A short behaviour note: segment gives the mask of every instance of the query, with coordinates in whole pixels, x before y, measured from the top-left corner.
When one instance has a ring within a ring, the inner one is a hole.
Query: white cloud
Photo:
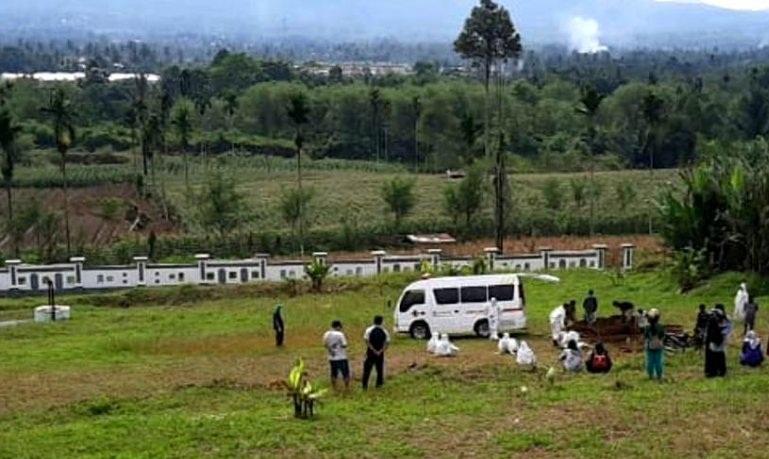
[[[769,10],[769,0],[655,0],[661,2],[692,3],[701,3],[719,7],[721,8],[737,10],[749,10],[754,11]]]

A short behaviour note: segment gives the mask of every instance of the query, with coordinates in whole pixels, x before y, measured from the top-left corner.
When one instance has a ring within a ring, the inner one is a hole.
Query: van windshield
[[[425,294],[424,290],[412,290],[406,292],[403,297],[400,303],[399,307],[399,311],[403,313],[407,312],[412,306],[416,305],[420,305],[425,303]]]

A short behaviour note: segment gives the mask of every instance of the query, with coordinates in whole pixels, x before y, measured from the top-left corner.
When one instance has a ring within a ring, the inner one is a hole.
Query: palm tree
[[[651,91],[649,91],[642,101],[642,113],[647,126],[646,136],[643,148],[643,153],[648,153],[649,163],[649,175],[650,181],[654,179],[654,154],[657,146],[658,138],[658,128],[663,119],[665,107],[664,106],[664,100]],[[649,234],[653,234],[653,223],[652,216],[654,204],[650,201],[648,222]]]
[[[153,113],[147,119],[142,130],[142,154],[145,171],[147,170],[148,164],[151,169],[152,190],[156,188],[155,174],[155,151],[162,142],[163,133],[161,117]]]
[[[234,118],[239,106],[238,97],[237,93],[233,91],[228,91],[224,96],[224,104],[225,111],[227,115],[228,125],[228,130],[234,131]],[[235,140],[233,137],[231,148],[234,153],[235,151]],[[231,131],[230,135],[235,135]]]
[[[297,187],[299,194],[302,194],[302,180],[301,159],[304,140],[302,131],[302,127],[309,122],[310,107],[306,95],[302,92],[297,92],[290,97],[287,109],[287,114],[294,126],[295,130],[295,142],[297,161]],[[304,219],[301,213],[298,217],[300,246],[300,252],[303,256],[304,250],[303,240],[304,234]]]
[[[66,166],[67,164],[67,154],[69,149],[74,142],[76,134],[75,129],[73,111],[71,102],[67,97],[65,91],[61,88],[57,88],[51,92],[50,100],[48,106],[43,108],[43,112],[47,114],[51,119],[57,149],[61,157],[60,165],[63,181],[65,232],[67,252],[68,257],[71,253],[71,244],[69,214],[68,185]]]
[[[181,149],[184,161],[185,188],[189,192],[189,172],[188,157],[189,141],[192,130],[192,110],[191,103],[186,99],[182,99],[175,109],[172,118],[171,123],[175,130],[179,140],[179,145]]]
[[[146,99],[148,88],[148,82],[145,73],[141,73],[134,78],[134,81],[136,90],[134,100],[131,108],[132,114],[132,125],[133,129],[143,130],[146,122],[147,114],[148,109]],[[146,160],[143,156],[143,175],[146,177],[148,173],[148,166]],[[138,162],[135,154],[134,157],[134,166],[138,168]],[[144,153],[144,147],[142,143],[141,149]]]
[[[13,216],[12,183],[15,165],[18,160],[18,151],[15,145],[16,138],[21,131],[21,127],[15,124],[9,110],[3,109],[0,113],[0,148],[3,152],[1,169],[7,196],[7,202],[9,227],[13,224]],[[19,248],[15,237],[14,240],[14,253],[18,257]]]
[[[595,179],[595,155],[597,131],[595,120],[601,104],[605,96],[601,94],[592,86],[586,86],[582,88],[579,106],[577,108],[577,112],[585,116],[588,121],[588,127],[586,139],[590,156],[590,173],[589,175],[591,187],[590,194],[590,212],[589,216],[590,234],[592,237],[594,230],[595,194],[596,194]]]

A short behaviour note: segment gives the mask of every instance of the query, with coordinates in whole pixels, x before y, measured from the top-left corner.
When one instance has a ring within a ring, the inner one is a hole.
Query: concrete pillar
[[[267,263],[270,256],[269,254],[261,253],[254,254],[254,258],[258,261],[259,265],[260,279],[266,280],[267,274]]]
[[[324,266],[327,264],[328,254],[327,252],[314,252],[312,255],[315,262],[319,264]]]
[[[539,249],[543,265],[545,270],[548,270],[557,268],[558,267],[552,268],[551,269],[550,262],[550,256],[553,250],[552,248],[548,247],[542,247]]]
[[[75,274],[75,279],[74,288],[83,288],[83,266],[85,261],[85,257],[71,257],[70,261],[75,266],[73,266]]]
[[[136,264],[137,272],[137,286],[147,286],[147,265],[148,257],[144,256],[136,256],[132,258]]]
[[[380,250],[381,251],[375,251],[371,252],[371,254],[374,258],[375,266],[376,264],[376,274],[381,274],[383,269],[383,263],[384,257],[388,254],[384,251]]]
[[[608,246],[604,244],[594,244],[593,247],[597,254],[597,259],[596,269],[602,270],[606,268],[606,257]]]
[[[200,253],[195,255],[195,259],[197,260],[199,281],[198,282],[199,284],[203,284],[207,283],[206,275],[207,271],[207,263],[210,258],[210,254]]]
[[[635,244],[626,243],[621,245],[622,262],[621,263],[622,270],[628,270],[632,269],[634,264],[635,250]]]
[[[493,272],[496,268],[496,258],[499,253],[499,249],[496,247],[490,247],[483,250],[485,254],[487,262],[487,268],[488,272]]]
[[[6,260],[5,263],[9,271],[10,289],[19,289],[18,278],[18,266],[23,262],[18,259],[12,259],[10,260]]]
[[[442,249],[429,249],[428,252],[430,258],[430,262],[435,270],[439,270],[441,262]]]

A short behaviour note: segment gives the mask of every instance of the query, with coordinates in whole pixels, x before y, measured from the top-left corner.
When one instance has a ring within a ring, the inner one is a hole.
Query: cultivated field
[[[23,325],[0,330],[0,457],[320,457],[324,456],[369,457],[503,456],[508,457],[764,457],[769,443],[769,376],[766,370],[750,371],[736,367],[736,343],[729,352],[730,376],[722,381],[704,380],[699,356],[694,352],[668,358],[664,383],[646,381],[640,356],[613,348],[616,366],[608,377],[560,375],[552,387],[538,374],[519,371],[511,358],[495,355],[495,344],[477,339],[456,340],[462,352],[456,359],[435,359],[424,352],[424,343],[398,336],[388,354],[388,380],[384,389],[328,395],[313,421],[294,420],[289,402],[278,386],[296,356],[304,356],[314,378],[326,384],[326,365],[319,337],[333,318],[343,319],[350,340],[353,371],[359,376],[364,348],[360,338],[372,314],[383,313],[391,321],[385,302],[396,297],[408,278],[390,277],[374,280],[337,281],[328,285],[329,293],[288,296],[289,285],[258,286],[241,289],[183,289],[146,291],[65,299],[75,307],[74,321],[47,326]],[[630,274],[625,279],[598,272],[567,272],[559,286],[528,282],[530,330],[526,336],[545,367],[555,363],[555,353],[548,342],[547,313],[559,302],[572,297],[580,299],[588,287],[597,289],[603,315],[610,313],[611,299],[633,299],[640,307],[660,306],[664,322],[691,325],[697,303],[730,302],[740,275],[722,275],[688,295],[679,295],[668,272]],[[269,315],[277,300],[286,304],[287,346],[279,351],[273,347]],[[28,298],[0,301],[1,318],[19,318],[41,299]],[[766,321],[759,317],[759,330],[766,335]]]

